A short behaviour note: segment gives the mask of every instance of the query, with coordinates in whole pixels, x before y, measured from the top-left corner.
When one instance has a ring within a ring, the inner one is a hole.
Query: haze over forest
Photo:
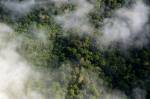
[[[150,97],[150,0],[0,0],[0,99],[149,99]]]

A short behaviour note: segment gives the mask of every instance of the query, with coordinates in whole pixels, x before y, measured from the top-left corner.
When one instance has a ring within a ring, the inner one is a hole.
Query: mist
[[[93,31],[92,25],[89,23],[89,19],[88,16],[89,12],[93,9],[93,5],[88,2],[85,0],[71,0],[66,3],[69,3],[75,5],[75,10],[64,13],[66,14],[59,15],[55,17],[57,23],[59,23],[64,29],[65,30],[72,30],[80,34],[86,33],[90,34],[89,33]]]
[[[33,64],[32,64],[25,59],[17,50],[18,46],[20,46],[21,45],[20,40],[23,39],[22,36],[17,36],[15,35],[15,31],[9,26],[3,23],[0,23],[0,68],[1,68],[0,71],[0,98],[3,99],[64,99],[65,95],[65,88],[67,88],[68,87],[59,85],[59,80],[63,80],[66,81],[66,85],[68,80],[67,78],[62,76],[64,78],[58,78],[62,73],[66,73],[69,74],[69,70],[65,69],[66,70],[63,69],[65,65],[61,68],[56,71],[48,71],[44,69],[41,70],[34,68]],[[55,83],[58,82],[58,84]]]
[[[69,85],[69,83],[72,79],[71,73],[75,70],[72,68],[70,63],[66,64],[62,64],[62,66],[56,70],[55,69],[51,70],[47,70],[43,68],[39,70],[37,69],[29,62],[17,51],[17,47],[21,44],[17,42],[24,37],[20,36],[16,37],[15,35],[15,31],[9,26],[1,22],[0,27],[0,69],[0,80],[1,78],[0,85],[0,98],[3,99],[65,99],[65,98],[67,94],[67,89]],[[83,69],[82,74],[85,78],[87,81],[86,85],[82,91],[81,89],[81,94],[83,90],[84,91],[90,92],[91,88],[95,86],[98,89],[97,94],[97,98],[108,99],[126,99],[121,97],[126,97],[125,94],[118,90],[112,90],[106,87],[104,84],[103,80],[101,79],[98,80],[98,75],[92,72],[88,72],[84,70]],[[89,99],[86,97],[96,97],[91,93],[87,93],[89,94],[85,94],[84,99]],[[102,95],[100,94],[103,93]]]
[[[71,75],[74,69],[69,62],[61,64],[60,68],[50,70],[33,68],[36,66],[25,59],[25,57],[18,52],[17,48],[20,47],[21,43],[24,39],[23,35],[16,36],[15,31],[12,27],[4,23],[0,23],[0,80],[1,78],[0,85],[0,99],[65,99],[67,94],[69,83],[72,79]],[[96,34],[96,40],[98,40],[98,47],[102,45],[103,46],[109,46],[118,43],[125,47],[135,46],[139,47],[144,46],[149,42],[150,32],[148,21],[149,20],[150,8],[142,1],[138,0],[129,7],[125,7],[121,8],[115,10],[113,15],[109,18],[105,18],[101,29],[99,29],[98,36]],[[51,0],[43,1],[29,0],[18,2],[20,1],[13,1],[10,0],[6,1],[2,1],[3,6],[8,9],[11,13],[19,15],[26,15],[35,10],[32,10],[39,5],[45,4],[50,2],[54,2],[57,7],[64,4],[70,4],[75,5],[75,9],[72,11],[66,10],[63,14],[57,15],[53,15],[54,18],[57,24],[61,26],[64,31],[72,31],[80,35],[86,33],[95,37],[94,33],[94,28],[90,21],[88,14],[94,10],[94,6],[87,0]],[[118,89],[112,89],[108,87],[104,83],[103,79],[99,79],[97,74],[93,72],[86,71],[83,70],[82,74],[84,79],[87,81],[84,87],[80,92],[79,95],[84,93],[84,99],[93,99],[91,98],[98,99],[128,99],[128,96],[123,92]],[[48,39],[48,30],[45,28],[41,28],[34,26],[30,26],[32,34],[40,41],[46,43],[51,43]],[[133,91],[133,98],[138,99],[145,99],[146,91],[136,87]],[[93,92],[97,94],[94,97]],[[94,89],[91,91],[92,87]]]
[[[112,18],[108,18],[104,19],[104,26],[102,28],[103,33],[101,37],[97,39],[99,39],[101,43],[102,44],[107,46],[115,43],[116,42],[123,44],[123,46],[139,46],[137,47],[143,46],[148,43],[148,36],[150,35],[149,32],[150,32],[149,29],[148,19],[150,10],[149,7],[140,0],[138,0],[133,4],[132,3],[131,7],[124,7],[116,10],[113,15]]]
[[[3,99],[22,99],[26,97],[25,92],[26,87],[25,86],[25,82],[26,82],[28,77],[30,74],[31,70],[27,63],[24,61],[16,51],[16,44],[11,41],[11,43],[9,40],[10,36],[9,38],[6,36],[14,34],[13,33],[13,30],[8,26],[4,24],[1,24],[0,27],[0,46],[0,79],[1,79],[0,84],[0,98]]]
[[[6,8],[12,12],[13,13],[21,15],[24,15],[30,12],[34,6],[35,4],[35,0],[31,0],[21,1],[14,1],[8,0],[10,1],[1,1],[1,2],[4,6]]]
[[[93,29],[92,23],[91,25],[89,21],[88,15],[93,9],[94,8],[93,5],[86,0],[42,0],[44,1],[36,0],[32,0],[14,1],[9,0],[7,1],[2,1],[0,2],[4,7],[5,9],[9,10],[11,14],[17,16],[23,16],[28,14],[34,10],[34,8],[37,8],[43,5],[43,6],[47,6],[45,4],[51,3],[55,3],[55,6],[59,7],[64,4],[71,4],[75,6],[75,9],[72,11],[67,11],[64,13],[60,15],[54,16],[56,22],[61,25],[62,29],[63,27],[65,31],[69,31],[71,30],[77,33],[82,34],[86,33],[89,34],[92,32],[93,32],[94,27]]]

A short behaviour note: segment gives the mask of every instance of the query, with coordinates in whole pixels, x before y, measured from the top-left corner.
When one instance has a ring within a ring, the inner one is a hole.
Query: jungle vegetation
[[[80,36],[72,31],[64,31],[54,20],[53,15],[56,15],[62,13],[67,9],[74,10],[75,5],[64,5],[58,8],[51,2],[48,7],[43,6],[36,8],[28,14],[20,17],[16,15],[12,15],[10,12],[0,5],[0,22],[4,22],[10,24],[15,30],[17,35],[23,35],[22,45],[17,50],[24,55],[24,57],[38,68],[46,68],[50,70],[54,69],[56,70],[61,67],[63,63],[70,63],[74,70],[71,74],[71,79],[68,86],[67,91],[66,99],[83,99],[81,91],[84,90],[84,87],[87,83],[87,81],[82,73],[83,70],[88,71],[95,72],[99,78],[104,80],[109,88],[114,89],[119,89],[132,99],[132,90],[137,87],[138,87],[146,91],[147,93],[146,99],[149,99],[150,95],[150,43],[146,46],[139,48],[129,48],[124,51],[119,45],[110,46],[109,48],[99,48],[96,43],[96,39],[90,35],[84,33],[84,36]],[[96,0],[96,3],[92,3],[95,5],[95,10],[89,14],[90,20],[94,27],[97,28],[101,27],[100,21],[102,23],[104,18],[111,17],[114,10],[123,6],[129,6],[131,3],[126,0]],[[46,41],[40,40],[34,34],[31,28],[35,28],[41,30],[46,30]],[[89,90],[93,96],[97,97],[100,95],[97,91],[96,87],[92,86]],[[68,35],[63,35],[64,33],[68,33]],[[15,19],[13,17],[19,17]],[[92,0],[87,1],[92,2]],[[129,1],[133,0],[128,0]]]

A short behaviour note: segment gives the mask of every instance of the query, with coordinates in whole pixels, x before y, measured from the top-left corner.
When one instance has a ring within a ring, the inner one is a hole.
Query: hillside
[[[1,0],[0,3],[0,74],[0,99],[149,99],[150,97],[150,0]]]

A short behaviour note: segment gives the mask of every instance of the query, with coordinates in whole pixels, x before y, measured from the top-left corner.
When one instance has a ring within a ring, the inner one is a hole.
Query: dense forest
[[[13,30],[13,34],[7,35],[6,36],[0,35],[0,42],[11,42],[15,40],[17,45],[15,51],[36,71],[40,72],[42,76],[39,81],[37,80],[31,79],[27,82],[33,83],[29,85],[29,86],[41,93],[44,97],[30,98],[24,98],[21,96],[14,95],[13,91],[6,96],[10,98],[5,98],[1,94],[5,92],[0,87],[0,95],[1,99],[149,99],[150,97],[150,23],[150,0],[0,0],[0,33],[7,32],[3,24],[9,25]],[[6,43],[0,43],[0,50],[4,49],[3,44],[6,45]],[[1,69],[4,64],[0,64]],[[11,98],[10,95],[17,98]],[[111,33],[106,35],[105,32]],[[23,76],[23,73],[19,74]],[[0,58],[3,57],[1,54]],[[11,77],[7,79],[11,79]]]

